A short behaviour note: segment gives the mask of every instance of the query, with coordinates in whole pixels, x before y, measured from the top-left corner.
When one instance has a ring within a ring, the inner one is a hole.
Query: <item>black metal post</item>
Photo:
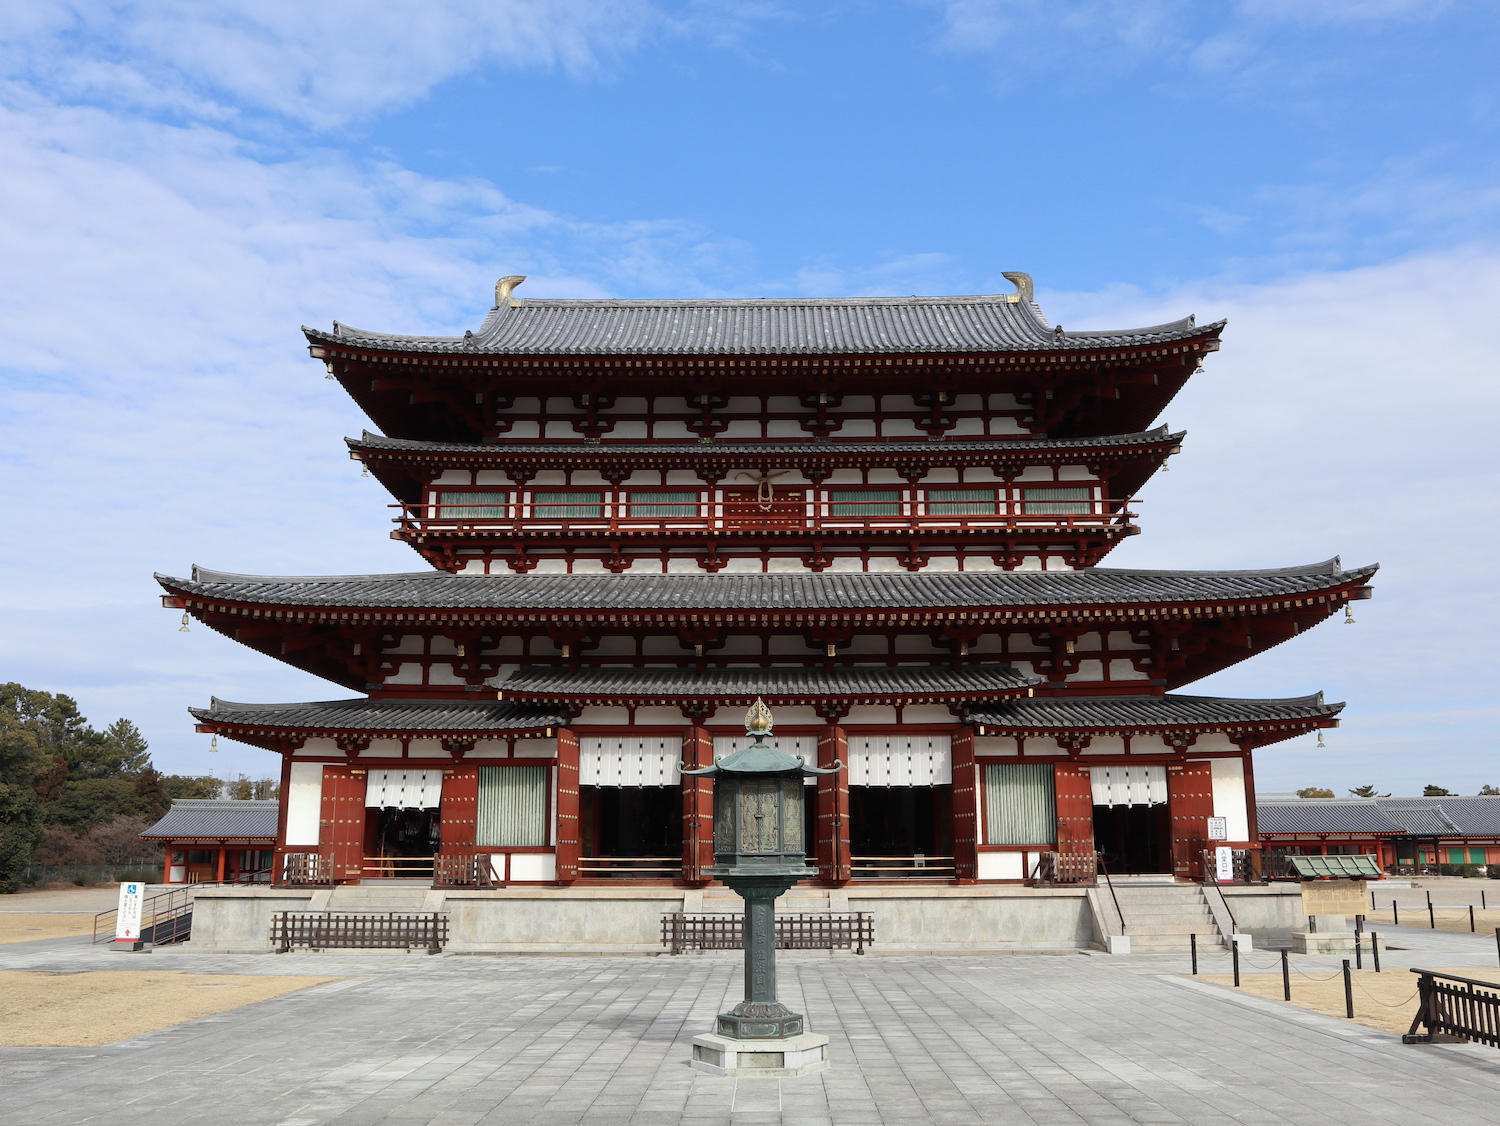
[[[1355,964],[1357,969],[1362,969],[1362,933],[1356,928],[1354,949],[1355,955]]]
[[[1393,897],[1392,901],[1393,925],[1399,926],[1399,914],[1397,902]]]
[[[1349,1019],[1353,1019],[1354,1015],[1352,988],[1352,978],[1349,959],[1343,959],[1342,964],[1346,1010],[1346,1015]]]
[[[1474,907],[1471,903],[1468,907],[1469,918],[1471,929],[1471,933],[1476,933],[1476,927],[1475,920]]]
[[[1484,889],[1481,889],[1481,910],[1487,910],[1487,906],[1486,893]]]
[[[1372,944],[1372,952],[1373,968],[1376,973],[1381,972],[1378,934],[1377,932],[1370,932]]]
[[[1198,955],[1196,933],[1189,934],[1190,941],[1191,963],[1191,972],[1195,977],[1198,973]],[[1500,928],[1497,928],[1497,936],[1500,936]]]
[[[1500,927],[1496,927],[1496,932],[1497,955],[1500,955]]]
[[[1281,967],[1283,983],[1284,1000],[1290,1002],[1291,996],[1288,956],[1288,952],[1287,948],[1283,947],[1280,952]]]
[[[1240,976],[1240,964],[1238,943],[1234,941],[1234,936],[1230,935],[1230,945],[1232,957],[1233,971],[1233,982],[1235,987],[1240,987],[1241,983]]]
[[[1430,893],[1428,893],[1427,908],[1429,915],[1430,929],[1435,929],[1435,912],[1431,900]]]

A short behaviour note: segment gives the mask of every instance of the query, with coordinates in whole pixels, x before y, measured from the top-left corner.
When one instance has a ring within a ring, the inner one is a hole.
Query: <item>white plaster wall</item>
[[[1083,750],[1082,754],[1105,755],[1121,755],[1125,754],[1124,736],[1112,735],[1094,735],[1091,740],[1090,746]]]
[[[572,725],[626,725],[630,721],[627,709],[623,707],[586,707]]]
[[[1249,835],[1243,759],[1211,759],[1214,816],[1226,818],[1228,837],[1230,841],[1246,841]]]
[[[1012,737],[981,736],[974,739],[975,754],[980,757],[1009,755],[1014,756],[1018,754],[1016,740]]]
[[[290,769],[286,818],[286,845],[290,847],[315,847],[320,844],[322,764],[292,762]]]
[[[531,882],[551,881],[555,879],[555,853],[510,853],[510,881]]]
[[[978,853],[978,878],[984,880],[1019,880],[1025,877],[1025,854],[1021,852],[999,852],[983,851]]]

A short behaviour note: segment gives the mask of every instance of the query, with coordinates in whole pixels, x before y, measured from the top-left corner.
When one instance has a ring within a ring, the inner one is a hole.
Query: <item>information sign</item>
[[[139,942],[140,938],[144,892],[145,884],[138,882],[124,882],[120,884],[115,941]]]
[[[1207,838],[1212,841],[1224,841],[1228,839],[1227,817],[1209,817],[1207,821]]]
[[[1221,846],[1215,849],[1216,880],[1220,882],[1234,882],[1234,871],[1233,848]]]

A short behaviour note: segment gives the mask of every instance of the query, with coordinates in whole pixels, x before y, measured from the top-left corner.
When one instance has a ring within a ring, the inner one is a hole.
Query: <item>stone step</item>
[[[1191,933],[1212,935],[1217,939],[1219,933],[1210,921],[1188,922],[1178,923],[1160,922],[1149,925],[1141,925],[1126,917],[1126,933],[1131,935],[1142,934],[1165,935],[1185,935]]]
[[[1163,936],[1131,935],[1131,954],[1154,953],[1188,953],[1191,949],[1191,944],[1186,936],[1167,935]],[[1199,950],[1223,947],[1222,941],[1217,935],[1207,936],[1200,934],[1198,944]]]

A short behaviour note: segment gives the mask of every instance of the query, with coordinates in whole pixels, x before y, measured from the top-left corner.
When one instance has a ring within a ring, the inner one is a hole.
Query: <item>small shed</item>
[[[163,879],[168,885],[216,882],[251,883],[270,881],[278,826],[278,802],[274,800],[218,800],[184,799],[176,801],[164,817],[140,835],[145,840],[162,841],[166,850]]]

